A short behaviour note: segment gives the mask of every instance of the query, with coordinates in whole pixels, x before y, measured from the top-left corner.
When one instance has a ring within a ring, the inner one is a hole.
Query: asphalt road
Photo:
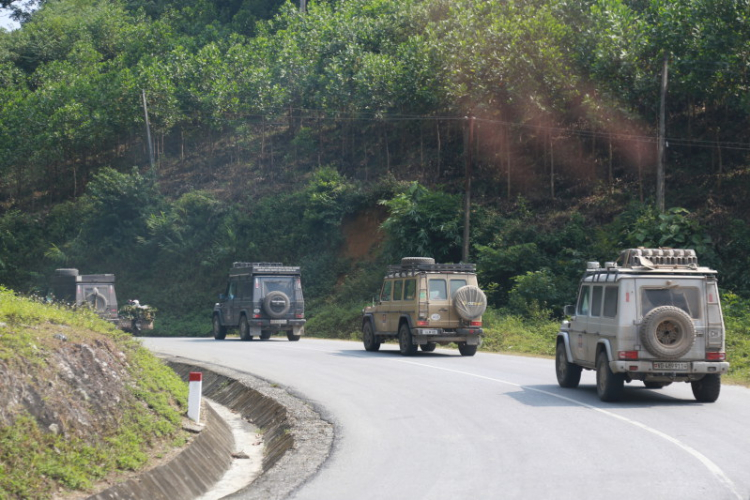
[[[379,353],[366,353],[361,343],[304,338],[296,343],[280,337],[265,341],[243,342],[231,335],[224,342],[206,338],[145,338],[144,345],[154,351],[221,365],[277,383],[311,403],[336,427],[334,450],[321,471],[290,497],[296,500],[421,499],[544,499],[607,500],[728,499],[750,500],[750,389],[725,384],[718,402],[710,404],[695,403],[689,384],[677,384],[651,391],[638,382],[627,384],[623,401],[615,404],[600,402],[596,394],[594,372],[585,371],[579,389],[563,389],[557,386],[553,359],[479,353],[474,357],[462,357],[454,349],[402,358],[396,344],[383,344]]]

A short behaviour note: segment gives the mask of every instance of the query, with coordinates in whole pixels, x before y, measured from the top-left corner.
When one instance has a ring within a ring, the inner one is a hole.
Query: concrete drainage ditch
[[[334,434],[332,424],[323,420],[311,406],[282,389],[250,375],[214,365],[173,357],[163,357],[165,361],[186,381],[190,372],[198,371],[203,373],[202,395],[230,409],[259,428],[262,433],[265,446],[261,475],[250,484],[223,498],[250,500],[280,500],[286,498],[316,472],[330,454]],[[212,410],[206,414],[206,427],[186,449],[168,463],[91,497],[90,500],[110,500],[128,498],[172,499],[177,498],[195,498],[208,491],[227,469],[231,461],[233,439],[230,427]]]

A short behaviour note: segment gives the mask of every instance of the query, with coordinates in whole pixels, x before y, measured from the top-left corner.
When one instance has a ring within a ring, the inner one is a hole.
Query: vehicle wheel
[[[645,316],[639,332],[641,341],[648,352],[661,359],[677,359],[686,354],[692,348],[695,338],[695,329],[691,318],[686,312],[679,308],[671,306],[662,306],[654,309]]]
[[[459,316],[468,321],[474,320],[478,318],[485,312],[487,305],[487,300],[483,291],[476,286],[471,285],[467,285],[458,289],[453,296],[453,304]]]
[[[721,383],[721,377],[717,374],[707,374],[700,380],[691,382],[692,389],[695,399],[700,402],[711,403],[716,401],[720,395]]]
[[[288,340],[291,341],[299,341],[301,337],[300,335],[295,335],[291,332],[288,332],[287,335]]]
[[[619,373],[615,374],[610,369],[606,353],[602,350],[597,357],[596,370],[597,392],[600,399],[605,402],[611,402],[618,401],[622,395],[624,383],[624,374]]]
[[[478,347],[477,345],[470,345],[464,342],[460,342],[458,345],[458,350],[462,356],[473,356],[476,354]]]
[[[284,293],[280,291],[272,291],[266,295],[263,301],[263,307],[267,314],[272,318],[281,318],[290,310],[291,302],[289,297]]]
[[[568,362],[566,352],[564,341],[558,341],[556,348],[556,353],[555,362],[557,379],[560,386],[564,388],[575,388],[579,386],[582,371],[582,367],[573,363]]]
[[[660,382],[644,381],[644,385],[646,388],[653,389],[660,389],[667,386],[671,384],[671,382]]]
[[[240,339],[244,341],[248,341],[252,340],[252,336],[250,335],[250,331],[247,319],[247,317],[243,315],[240,320],[239,327],[239,331]]]
[[[435,351],[437,344],[434,342],[428,342],[428,343],[420,345],[420,349],[424,352],[431,352]]]
[[[363,343],[366,351],[373,352],[380,350],[381,342],[377,341],[372,328],[370,321],[365,321],[362,328]]]
[[[400,353],[405,356],[410,356],[414,355],[417,351],[417,346],[413,342],[412,335],[409,327],[407,323],[402,323],[399,329],[398,336],[399,341]]]
[[[262,331],[260,336],[260,340],[267,340],[271,337],[272,333],[271,331]]]
[[[213,317],[213,335],[216,340],[224,340],[227,332],[227,328],[220,323],[219,317],[216,313]]]

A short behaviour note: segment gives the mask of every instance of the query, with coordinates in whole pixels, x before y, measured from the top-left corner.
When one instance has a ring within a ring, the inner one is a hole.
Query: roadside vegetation
[[[0,370],[3,374],[3,410],[0,414],[0,498],[48,498],[67,490],[88,491],[98,481],[109,476],[140,470],[153,456],[185,443],[187,437],[181,426],[187,399],[187,385],[168,368],[128,335],[114,329],[87,309],[73,310],[64,306],[44,304],[37,300],[22,297],[0,286]],[[23,399],[29,395],[37,395],[31,400]],[[103,397],[111,398],[111,406]]]

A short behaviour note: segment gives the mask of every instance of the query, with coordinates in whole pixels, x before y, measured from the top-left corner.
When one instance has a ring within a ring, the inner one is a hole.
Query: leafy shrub
[[[379,201],[389,210],[389,215],[382,226],[389,238],[390,252],[395,259],[404,256],[432,256],[439,262],[457,262],[461,255],[462,229],[461,200],[460,196],[429,190],[415,181],[391,199]]]

